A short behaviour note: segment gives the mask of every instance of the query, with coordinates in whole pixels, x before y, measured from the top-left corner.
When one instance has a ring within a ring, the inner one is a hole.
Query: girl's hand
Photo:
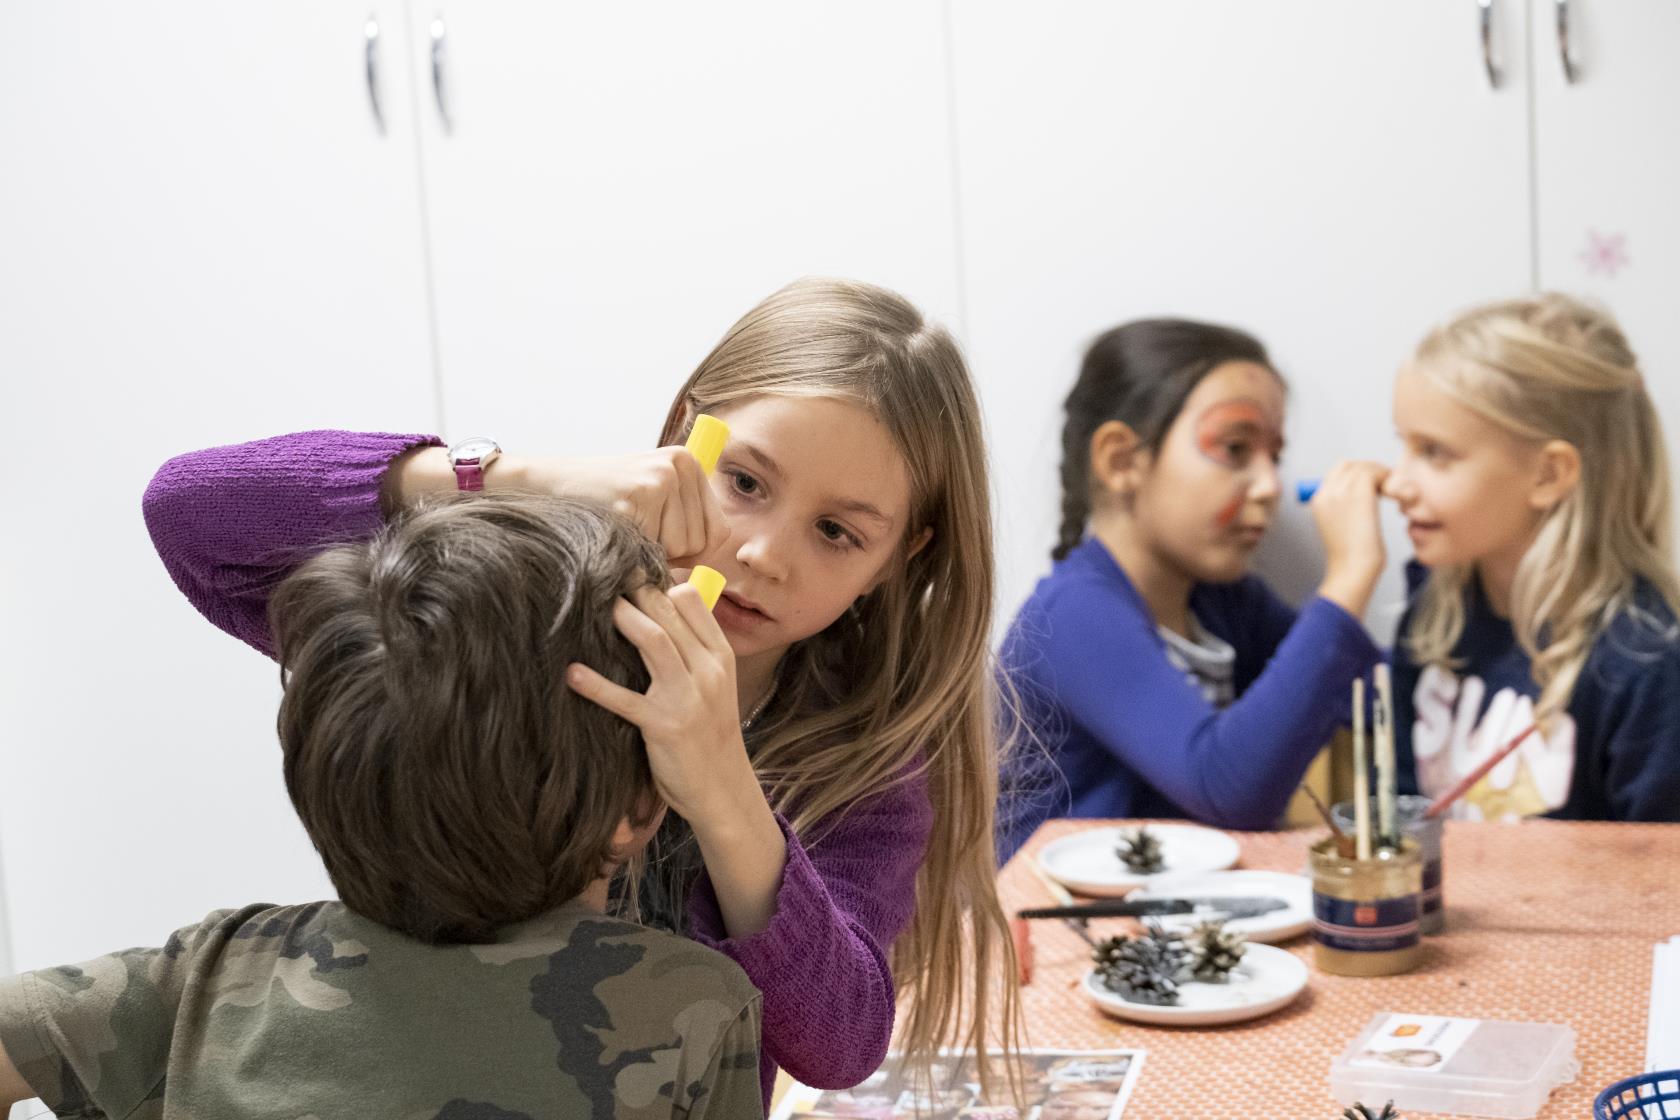
[[[670,561],[693,560],[724,545],[729,529],[716,495],[698,462],[683,447],[669,447],[643,453],[605,457],[573,457],[498,455],[483,471],[485,489],[492,491],[520,490],[541,492],[588,501],[614,509],[635,521],[645,535],[663,546]],[[387,471],[382,486],[382,499],[388,514],[430,496],[455,494],[458,484],[443,447],[416,448],[397,459]]]
[[[1326,477],[1309,505],[1327,553],[1327,570],[1318,594],[1342,606],[1356,617],[1362,617],[1386,564],[1386,549],[1382,538],[1378,511],[1381,489],[1390,471],[1386,466],[1375,462],[1345,461],[1337,464]]]
[[[695,589],[683,583],[666,592],[645,586],[614,606],[615,627],[638,648],[652,678],[647,693],[638,693],[610,681],[586,666],[574,663],[567,671],[567,684],[580,695],[636,725],[642,731],[656,790],[669,806],[699,832],[709,823],[726,821],[739,811],[744,790],[762,803],[763,796],[747,754],[739,724],[734,655],[724,635]]]
[[[636,522],[645,535],[661,544],[672,563],[697,558],[723,546],[728,537],[728,526],[720,504],[700,464],[683,447],[664,447],[651,452],[606,457],[504,456],[486,472],[486,487],[533,490],[591,501],[612,508]]]

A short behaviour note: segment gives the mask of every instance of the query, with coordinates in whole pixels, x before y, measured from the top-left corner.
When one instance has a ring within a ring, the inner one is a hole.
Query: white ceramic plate
[[[1130,871],[1115,852],[1121,834],[1135,832],[1135,828],[1103,827],[1078,832],[1047,845],[1038,855],[1039,865],[1047,875],[1069,889],[1092,896],[1118,897],[1167,875],[1222,870],[1232,867],[1241,856],[1238,842],[1223,832],[1190,824],[1152,824],[1146,827],[1161,841],[1164,870],[1149,876]]]
[[[1222,983],[1185,982],[1179,986],[1179,1004],[1160,1006],[1130,1001],[1102,986],[1094,970],[1086,974],[1082,987],[1087,997],[1104,1013],[1119,1019],[1164,1026],[1203,1026],[1238,1022],[1263,1016],[1292,1003],[1307,986],[1309,972],[1304,962],[1286,950],[1263,944],[1251,944],[1229,980]]]
[[[1128,897],[1135,899],[1194,897],[1278,897],[1289,903],[1287,908],[1248,918],[1227,920],[1227,929],[1244,934],[1252,942],[1277,943],[1310,932],[1313,918],[1311,880],[1304,876],[1264,870],[1227,870],[1222,871],[1153,876],[1147,885]],[[1152,918],[1170,931],[1186,932],[1204,919],[1191,915]]]

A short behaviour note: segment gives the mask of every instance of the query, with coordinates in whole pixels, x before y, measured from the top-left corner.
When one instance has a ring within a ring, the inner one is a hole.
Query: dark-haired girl
[[[1033,776],[1001,844],[1007,854],[1044,815],[1087,817],[1186,817],[1228,828],[1266,828],[1278,819],[1308,765],[1348,709],[1349,685],[1381,657],[1360,622],[1385,561],[1376,508],[1386,468],[1370,463],[1341,463],[1328,475],[1311,506],[1329,561],[1318,595],[1297,613],[1246,570],[1279,502],[1285,387],[1259,341],[1241,331],[1208,324],[1160,318],[1112,328],[1091,344],[1065,408],[1062,475],[1063,519],[1052,570],[1024,605],[1005,639],[1001,659],[1019,694],[1024,720],[1058,774]]]

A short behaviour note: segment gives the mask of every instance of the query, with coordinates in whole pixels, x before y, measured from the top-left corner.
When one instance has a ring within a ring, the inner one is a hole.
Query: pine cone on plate
[[[1198,923],[1186,938],[1189,950],[1189,966],[1195,979],[1206,982],[1224,981],[1241,960],[1246,950],[1246,937],[1240,932],[1227,930],[1223,919]]]
[[[1178,1001],[1178,977],[1189,957],[1189,949],[1178,935],[1165,932],[1159,925],[1148,923],[1144,934],[1138,937],[1108,939],[1098,944],[1093,952],[1099,978],[1105,987],[1130,1001],[1155,1005],[1171,1005]]]
[[[1120,834],[1115,853],[1130,871],[1140,874],[1152,874],[1162,871],[1165,866],[1162,846],[1159,839],[1145,827],[1140,827],[1134,832]]]

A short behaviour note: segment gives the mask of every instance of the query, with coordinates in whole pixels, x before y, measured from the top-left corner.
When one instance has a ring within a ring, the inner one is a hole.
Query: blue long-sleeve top
[[[1631,597],[1597,635],[1567,705],[1543,735],[1531,734],[1454,807],[1455,816],[1495,820],[1543,814],[1562,819],[1680,822],[1680,622],[1654,586],[1640,580]],[[1476,580],[1466,590],[1464,629],[1448,666],[1421,665],[1411,657],[1405,639],[1427,570],[1413,561],[1406,572],[1414,603],[1403,617],[1393,655],[1396,755],[1401,787],[1435,797],[1447,791],[1511,738],[1532,725],[1539,685],[1509,621],[1494,613]]]
[[[1018,700],[1023,724],[1043,749],[1018,745],[1006,770],[1004,802],[1000,807],[1000,855],[1008,856],[1045,817],[1186,817],[1224,828],[1270,828],[1283,812],[1305,769],[1349,712],[1351,682],[1382,658],[1361,623],[1340,606],[1319,597],[1296,613],[1255,577],[1194,587],[1189,607],[1204,628],[1235,648],[1235,701],[1216,709],[1172,662],[1146,604],[1118,563],[1099,541],[1089,538],[1058,562],[1021,609],[1004,640],[999,661]]]

